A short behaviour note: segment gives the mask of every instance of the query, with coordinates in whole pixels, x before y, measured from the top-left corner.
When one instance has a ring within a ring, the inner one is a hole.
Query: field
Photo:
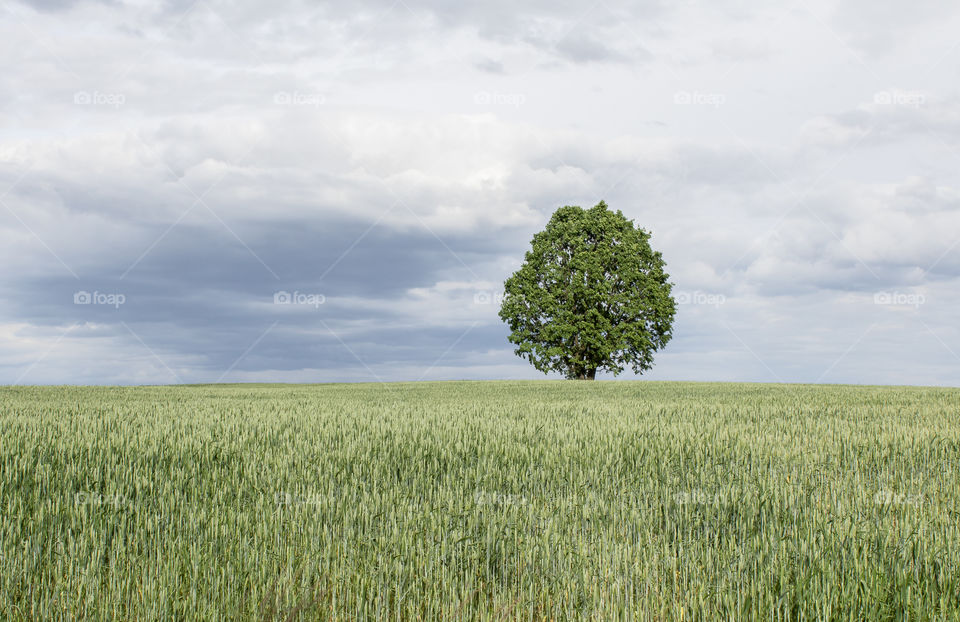
[[[235,385],[127,388],[0,387],[0,620],[388,619],[397,620],[612,620],[817,619],[908,620],[960,619],[960,389],[626,382],[593,383],[544,381],[329,385]]]

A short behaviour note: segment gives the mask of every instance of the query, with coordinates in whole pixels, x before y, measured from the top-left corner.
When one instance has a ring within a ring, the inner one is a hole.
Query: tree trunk
[[[586,379],[591,380],[595,380],[596,374],[596,368],[591,368],[587,370]]]

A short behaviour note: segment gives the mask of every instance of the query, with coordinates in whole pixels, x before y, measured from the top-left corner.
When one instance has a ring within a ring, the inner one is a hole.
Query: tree
[[[563,373],[567,379],[595,379],[597,370],[606,370],[618,375],[629,364],[638,375],[652,367],[654,353],[670,341],[676,308],[662,255],[650,248],[648,232],[636,226],[619,211],[614,212],[602,201],[591,209],[566,205],[555,212],[544,230],[533,237],[531,250],[526,253],[523,265],[505,283],[505,291],[499,315],[511,328],[510,342],[516,345],[515,353],[545,373],[552,371]]]

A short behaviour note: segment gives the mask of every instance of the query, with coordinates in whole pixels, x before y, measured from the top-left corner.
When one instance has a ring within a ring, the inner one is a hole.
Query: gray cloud
[[[352,5],[178,3],[148,7],[90,2],[9,5],[0,30],[0,53],[10,60],[0,83],[0,253],[0,382],[89,382],[122,383],[539,377],[513,354],[490,298],[521,261],[530,239],[558,205],[608,202],[651,231],[681,297],[675,336],[650,377],[666,379],[954,383],[960,343],[954,319],[960,275],[960,119],[953,80],[960,58],[952,52],[956,11],[930,4],[909,15],[891,6],[815,3],[803,10],[736,2],[710,4],[497,2],[484,4],[370,1]],[[892,40],[882,34],[901,17],[907,27]],[[286,305],[273,300],[281,291],[299,298]],[[81,291],[99,299],[75,305]]]

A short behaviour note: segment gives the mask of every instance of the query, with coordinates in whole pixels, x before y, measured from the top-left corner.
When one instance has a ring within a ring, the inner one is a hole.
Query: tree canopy
[[[515,352],[544,373],[556,371],[571,379],[595,379],[598,369],[620,374],[628,364],[638,374],[651,368],[654,354],[670,341],[676,308],[661,253],[651,250],[649,232],[637,227],[619,211],[613,211],[602,201],[593,207],[563,206],[555,212],[544,230],[534,236],[522,266],[505,283],[504,296],[499,314],[512,331],[508,340],[517,346]]]

